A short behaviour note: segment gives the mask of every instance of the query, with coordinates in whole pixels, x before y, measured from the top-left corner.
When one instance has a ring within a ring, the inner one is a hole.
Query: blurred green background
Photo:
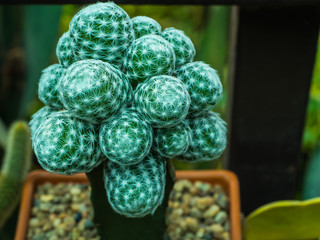
[[[58,62],[55,53],[55,46],[60,36],[68,30],[69,23],[73,15],[83,6],[69,5],[45,5],[11,6],[0,6],[0,62],[1,66],[0,85],[0,117],[7,128],[16,119],[30,119],[31,115],[44,105],[37,99],[37,84],[43,68]],[[226,108],[228,97],[227,75],[228,71],[229,21],[232,7],[218,6],[181,6],[141,5],[137,6],[131,5],[121,5],[131,17],[142,15],[152,17],[161,24],[162,28],[173,27],[183,30],[192,40],[197,51],[196,60],[200,60],[209,64],[219,72],[224,88],[224,98],[213,110],[222,114],[222,118],[226,119]],[[320,196],[320,175],[316,170],[320,169],[320,48],[318,48],[307,112],[301,151],[300,178],[296,197],[305,199],[316,196]],[[218,168],[222,166],[221,161],[191,164],[175,162],[176,168],[181,169]],[[11,239],[15,226],[14,216],[7,228],[6,233],[0,233],[0,239]],[[0,121],[0,144],[4,130]],[[0,150],[0,160],[4,151]]]

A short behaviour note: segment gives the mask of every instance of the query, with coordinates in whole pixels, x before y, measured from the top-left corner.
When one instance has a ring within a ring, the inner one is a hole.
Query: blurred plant
[[[315,64],[314,69],[312,82],[311,86],[308,106],[307,111],[305,128],[303,138],[303,142],[302,146],[305,153],[310,153],[314,152],[320,140],[320,46],[320,36],[318,42],[318,47]]]
[[[26,122],[22,121],[18,121],[13,124],[12,125],[9,132],[8,141],[4,159],[2,167],[0,174],[0,229],[3,227],[6,221],[13,211],[17,205],[20,199],[21,190],[28,171],[30,167],[31,151],[30,131],[28,126]]]

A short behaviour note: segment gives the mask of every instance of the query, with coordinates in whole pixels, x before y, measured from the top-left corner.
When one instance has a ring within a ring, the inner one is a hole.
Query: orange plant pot
[[[197,180],[207,182],[213,185],[216,184],[220,184],[228,194],[230,201],[230,218],[231,240],[241,240],[240,202],[238,180],[235,174],[226,170],[199,170],[195,171],[176,171],[177,180],[182,179],[187,179],[193,182]],[[80,174],[69,176],[54,174],[41,170],[37,170],[30,173],[25,184],[21,202],[18,222],[15,236],[15,240],[25,240],[27,235],[28,226],[33,202],[33,194],[35,193],[37,186],[47,182],[49,182],[54,184],[62,182],[87,183],[89,182],[85,174]]]

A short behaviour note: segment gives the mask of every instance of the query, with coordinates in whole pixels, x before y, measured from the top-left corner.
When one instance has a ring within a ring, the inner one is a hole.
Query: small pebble
[[[218,205],[212,204],[214,205],[210,206],[210,208],[204,212],[203,217],[206,218],[211,218],[215,216],[219,212],[220,208]]]

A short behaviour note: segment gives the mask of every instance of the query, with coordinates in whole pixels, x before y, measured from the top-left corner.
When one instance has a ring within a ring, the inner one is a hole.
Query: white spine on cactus
[[[153,136],[152,135],[152,129],[133,108],[129,109],[126,109],[119,114],[107,123],[101,125],[100,130],[99,136],[100,146],[103,152],[107,158],[119,164],[135,164],[139,162],[149,153],[152,143]]]
[[[70,22],[69,29],[70,35],[75,45],[74,52],[79,59],[99,59],[116,65],[120,67],[122,64],[125,52],[134,40],[134,32],[132,27],[132,23],[127,13],[122,8],[111,2],[99,3],[88,6],[77,13]]]
[[[63,108],[63,104],[61,102],[58,90],[58,84],[62,78],[63,78],[65,73],[65,69],[59,64],[55,64],[50,66],[43,70],[38,85],[38,96],[41,101],[45,104],[49,106],[58,110]]]
[[[75,48],[75,44],[74,43],[70,37],[69,31],[68,31],[61,36],[57,44],[56,51],[56,55],[60,64],[65,68],[69,67],[73,62],[77,61],[77,59],[74,53]]]
[[[109,64],[103,61],[90,59],[91,60],[83,60],[73,63],[67,70],[64,78],[60,81],[59,88],[61,99],[65,108],[73,115],[81,119],[94,123],[99,123],[107,121],[111,116],[126,106],[130,101],[132,97],[132,88],[126,76],[121,71]]]
[[[175,75],[185,83],[191,98],[190,112],[190,116],[198,116],[205,112],[209,109],[214,107],[223,97],[223,90],[221,82],[216,70],[215,70],[208,65],[203,62],[198,61],[196,62],[188,63],[175,71]]]
[[[125,165],[119,164],[109,161],[105,166],[104,176],[107,195],[110,204],[114,211],[124,216],[134,218],[143,217],[149,214],[153,214],[163,201],[165,189],[166,173],[166,160],[158,155],[153,155],[149,154],[145,159],[136,164],[130,165]]]
[[[98,145],[98,137],[94,125],[71,116],[67,111],[58,111],[60,112],[55,112],[49,115],[46,120],[42,122],[34,137],[34,151],[41,166],[45,169],[50,172],[67,175],[76,173],[89,172],[98,165],[100,164],[103,158],[101,158],[101,151]]]
[[[185,85],[177,78],[171,76],[161,75],[160,76],[156,76],[141,84],[135,89],[134,95],[133,106],[145,117],[146,121],[154,127],[159,128],[170,127],[174,126],[183,121],[187,114],[190,104],[190,97]]]
[[[187,119],[187,121],[191,129],[192,136],[191,137],[191,143],[187,151],[183,156],[185,160],[193,162],[202,161],[210,161],[219,158],[225,149],[227,143],[226,134],[227,130],[226,127],[226,123],[222,120],[218,114],[210,111],[200,117]]]
[[[135,38],[137,39],[143,36],[152,34],[159,35],[161,34],[161,26],[158,22],[153,19],[149,17],[143,16],[138,16],[131,19],[131,20],[133,24],[133,29],[135,34]]]

